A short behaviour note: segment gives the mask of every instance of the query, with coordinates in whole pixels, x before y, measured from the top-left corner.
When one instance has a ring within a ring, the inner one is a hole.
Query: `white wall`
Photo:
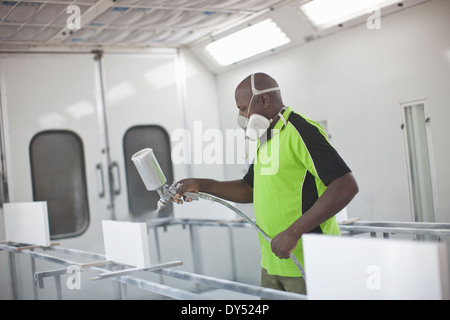
[[[390,220],[411,221],[407,173],[399,102],[428,97],[435,159],[439,205],[442,222],[450,222],[450,200],[447,194],[450,187],[450,157],[446,122],[450,117],[450,15],[450,2],[446,0],[435,0],[383,18],[381,30],[370,30],[362,25],[250,64],[244,65],[218,75],[219,101],[223,128],[236,128],[236,112],[234,98],[234,91],[237,84],[248,75],[255,72],[265,72],[277,79],[282,89],[285,104],[291,106],[298,112],[318,120],[327,120],[333,144],[353,170],[361,189],[360,193],[348,208],[349,217],[358,217],[368,220]],[[242,177],[242,168],[227,167],[227,177]]]

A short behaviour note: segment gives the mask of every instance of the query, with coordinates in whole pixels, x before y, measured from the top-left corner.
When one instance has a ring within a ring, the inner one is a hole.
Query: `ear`
[[[259,99],[261,104],[262,104],[264,109],[268,109],[269,108],[271,104],[271,100],[269,96],[270,95],[264,94],[262,94]]]

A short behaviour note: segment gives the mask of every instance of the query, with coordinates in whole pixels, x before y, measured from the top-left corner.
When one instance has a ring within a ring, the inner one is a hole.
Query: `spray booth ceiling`
[[[359,16],[355,16],[343,23],[333,22],[325,27],[317,26],[304,12],[304,7],[320,5],[324,16],[346,9],[361,7],[361,0],[17,0],[13,1],[0,1],[0,51],[27,50],[86,50],[128,50],[162,48],[188,48],[214,72],[219,72],[225,69],[206,51],[206,46],[223,37],[270,18],[289,38],[288,44],[252,57],[246,61],[293,47],[366,22],[371,11],[363,7]],[[381,12],[382,16],[397,12],[430,0],[366,0],[368,4],[383,3]],[[230,52],[252,46],[240,44],[237,48],[227,48]],[[73,10],[78,9],[79,25],[75,24],[77,12]],[[263,39],[265,35],[257,37]]]
[[[150,47],[177,47],[188,46],[200,40],[240,24],[249,22],[260,16],[270,16],[275,11],[285,9],[286,16],[279,18],[282,25],[291,24],[305,37],[311,36],[316,32],[311,24],[307,26],[298,11],[299,6],[307,3],[312,0],[15,0],[15,1],[0,1],[0,40],[1,44],[61,46],[74,45],[99,46]],[[80,10],[81,29],[71,31],[68,27],[68,20],[72,21],[72,11],[68,12],[69,5],[76,5]],[[408,3],[423,2],[412,0],[404,0],[405,8]]]
[[[179,47],[188,45],[200,39],[255,16],[286,1],[275,0],[123,0],[18,0],[0,2],[0,40],[2,44],[59,46],[63,45],[106,46],[110,45],[128,47]],[[71,25],[75,20],[71,17],[74,11],[67,12],[70,5],[76,5],[80,10],[81,29],[72,31],[68,27],[68,19]]]

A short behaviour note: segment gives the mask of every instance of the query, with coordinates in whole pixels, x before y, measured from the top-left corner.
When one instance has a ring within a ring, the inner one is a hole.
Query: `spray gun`
[[[179,185],[175,185],[169,186],[166,184],[167,180],[156,158],[152,149],[148,148],[135,153],[132,158],[133,163],[134,163],[148,191],[157,191],[160,196],[157,207],[159,211],[166,207],[172,198],[176,198],[177,189],[181,186]],[[204,193],[197,193],[185,192],[184,196],[193,200],[204,199],[219,203],[233,211],[245,220],[266,240],[270,243],[272,240],[256,223],[239,210],[227,202],[214,196]],[[292,253],[290,257],[295,264],[304,278],[306,280],[304,271],[301,265],[294,255]]]
[[[157,210],[160,211],[165,208],[172,198],[176,198],[177,189],[181,186],[179,185],[172,185],[170,186],[166,184],[167,180],[154,154],[153,149],[147,148],[136,153],[132,158],[132,160],[136,167],[148,191],[157,191],[160,196],[157,206]],[[199,200],[199,194],[195,193],[189,193],[189,192],[184,195],[194,200]]]

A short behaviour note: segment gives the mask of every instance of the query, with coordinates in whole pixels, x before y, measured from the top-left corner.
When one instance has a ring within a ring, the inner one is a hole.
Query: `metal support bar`
[[[58,276],[55,276],[55,285],[56,289],[57,297],[58,300],[62,300],[62,295],[61,284],[61,280],[60,275],[56,275]]]
[[[49,271],[39,272],[35,272],[34,275],[35,286],[40,289],[42,289],[44,288],[44,284],[43,279],[47,277],[54,277],[59,276],[65,274],[67,274],[67,268],[63,268],[65,269],[60,269]]]
[[[84,269],[94,267],[102,266],[114,263],[111,261],[105,260],[107,261],[101,261],[85,264],[80,265],[79,267],[82,269]]]
[[[157,228],[153,228],[154,241],[156,249],[156,260],[158,264],[161,263],[162,260],[161,255],[161,250],[160,246],[158,230]],[[160,276],[160,283],[163,284],[164,284],[164,280],[162,276]],[[147,231],[149,228],[148,226]]]
[[[234,245],[233,229],[230,226],[228,229],[228,233],[230,244],[231,268],[232,278],[235,282],[237,278],[237,270],[235,254]]]
[[[39,249],[44,249],[49,247],[40,246],[30,245],[26,246],[23,246],[15,247],[16,249],[16,251],[26,250]],[[53,246],[58,246],[61,244],[57,243],[54,243],[50,245]]]
[[[159,284],[145,280],[136,278],[129,276],[125,276],[118,278],[112,278],[112,280],[118,281],[122,283],[140,288],[144,290],[149,291],[168,297],[179,300],[205,300],[205,298],[200,296],[200,295],[189,292],[175,288],[169,287],[165,285]]]
[[[32,278],[36,270],[36,265],[35,258],[32,257],[30,260],[31,262],[31,272]],[[38,291],[36,286],[33,286],[33,290],[34,300],[37,300],[38,298]],[[35,249],[29,249],[32,251]]]
[[[171,267],[179,266],[183,264],[181,261],[175,261],[173,262],[172,262],[156,265],[149,268],[134,268],[104,273],[100,274],[95,277],[91,278],[91,280],[95,280],[93,281],[99,280],[127,275],[134,273],[146,271],[155,271]]]
[[[198,233],[195,225],[189,225],[189,231],[191,243],[191,250],[193,259],[194,271],[195,273],[199,274],[203,273],[202,270],[202,263],[201,256],[199,251],[200,247],[200,242]],[[196,291],[199,291],[200,289],[198,285],[196,285]]]
[[[200,275],[178,270],[170,269],[165,269],[154,272],[168,276],[205,285],[227,290],[246,294],[274,300],[306,300],[307,296],[298,294],[280,291],[242,283]]]
[[[80,265],[80,263],[73,261],[65,259],[58,258],[47,254],[36,252],[29,250],[16,251],[16,249],[14,246],[4,245],[0,245],[0,250],[3,250],[16,253],[19,254],[27,255],[33,258],[36,258],[57,264],[68,266],[75,265]]]
[[[12,295],[14,300],[18,300],[19,298],[17,275],[16,268],[15,256],[13,252],[9,252],[10,271],[11,275],[11,281]]]
[[[450,224],[444,223],[420,223],[398,222],[366,222],[362,221],[346,225],[341,225],[340,230],[345,232],[356,233],[370,233],[376,236],[376,233],[391,234],[423,235],[430,236],[450,236]]]

